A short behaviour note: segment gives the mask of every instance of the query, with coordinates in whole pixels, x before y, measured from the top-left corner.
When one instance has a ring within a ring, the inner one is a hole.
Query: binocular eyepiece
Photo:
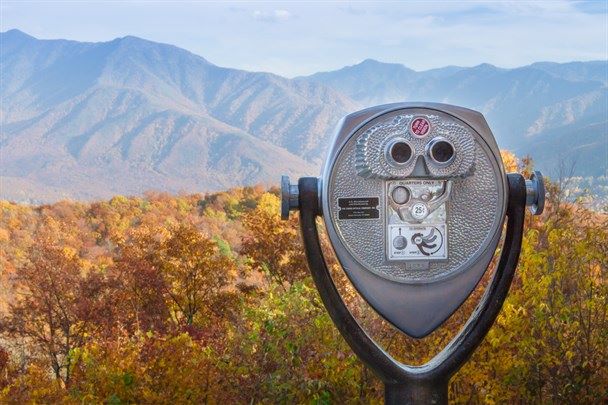
[[[509,195],[507,178],[497,144],[483,116],[478,112],[450,105],[398,103],[370,108],[347,116],[339,124],[320,179],[318,212],[322,214],[330,240],[339,260],[353,284],[368,302],[383,316],[404,332],[416,337],[424,336],[436,328],[466,299],[485,271],[495,252],[502,232]],[[526,183],[528,204],[534,214],[541,214],[544,204],[544,187],[541,174],[537,172]],[[289,210],[298,208],[298,188],[285,177],[282,181],[282,217],[287,218]]]
[[[454,159],[456,152],[453,144],[448,140],[442,137],[437,137],[432,140],[426,145],[425,152],[425,159],[430,163],[442,167],[448,166]],[[392,163],[396,167],[400,167],[409,163],[414,157],[414,151],[411,145],[406,140],[398,139],[388,145],[386,153],[387,161]]]
[[[518,174],[506,174],[497,144],[483,116],[477,112],[452,105],[399,103],[374,107],[346,116],[339,124],[320,178],[302,177],[296,185],[291,185],[286,175],[282,179],[281,217],[287,220],[290,210],[300,209],[300,223],[308,264],[322,300],[337,327],[356,354],[384,380],[386,404],[409,403],[447,403],[448,381],[480,343],[499,313],[514,275],[521,247],[526,205],[535,216],[543,212],[545,192],[542,174],[536,171],[528,181]],[[456,337],[438,354],[423,366],[411,366],[398,362],[363,330],[340,296],[323,256],[316,221],[317,216],[323,217],[327,234],[342,268],[361,296],[382,316],[402,332],[415,338],[423,338],[441,325],[469,296],[489,266],[503,234],[504,239],[495,273],[477,307]]]
[[[440,166],[446,166],[450,164],[454,159],[455,155],[455,149],[453,145],[446,139],[441,137],[437,137],[432,140],[427,144],[426,151],[426,155],[430,161],[434,164]]]
[[[412,159],[413,155],[413,151],[411,145],[407,141],[403,140],[397,140],[391,144],[387,151],[390,154],[386,157],[391,159],[393,164],[397,166],[403,165],[408,163]]]

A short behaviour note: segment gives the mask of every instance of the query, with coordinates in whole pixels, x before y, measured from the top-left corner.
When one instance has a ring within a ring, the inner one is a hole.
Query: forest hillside
[[[0,403],[130,404],[243,403],[380,403],[383,394],[380,382],[359,362],[334,327],[321,302],[308,273],[299,235],[297,218],[280,222],[278,190],[259,186],[202,195],[147,194],[142,197],[118,197],[93,203],[67,202],[33,206],[0,201]],[[450,399],[455,403],[599,403],[608,398],[608,217],[563,199],[558,182],[552,182],[547,210],[541,217],[527,217],[521,260],[510,294],[497,321],[478,350],[450,383]],[[330,263],[344,299],[369,332],[399,359],[418,365],[429,359],[452,338],[473,309],[491,275],[487,275],[469,300],[438,330],[422,340],[410,339],[396,332],[357,297],[334,260]],[[510,169],[529,172],[531,166],[506,153],[505,162]]]

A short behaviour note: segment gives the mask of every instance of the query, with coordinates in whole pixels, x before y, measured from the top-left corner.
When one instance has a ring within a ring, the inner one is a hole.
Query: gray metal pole
[[[385,384],[385,393],[384,397],[386,405],[419,405],[426,404],[444,405],[448,403],[448,381],[411,380],[400,384]]]

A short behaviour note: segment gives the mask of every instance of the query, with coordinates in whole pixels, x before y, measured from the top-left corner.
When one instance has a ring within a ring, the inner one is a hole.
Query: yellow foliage
[[[0,403],[381,403],[382,385],[354,356],[329,319],[308,274],[296,215],[288,221],[280,221],[278,192],[255,187],[216,193],[175,197],[151,193],[142,198],[116,197],[109,201],[86,204],[65,202],[36,208],[0,201],[0,265],[3,270],[0,321],[2,341],[15,348],[27,341],[27,354],[12,353],[13,359],[23,359],[25,369],[0,369],[6,378],[0,380]],[[606,217],[550,198],[545,215],[527,219],[519,266],[510,292],[499,317],[484,342],[450,383],[450,400],[455,403],[602,403],[608,391],[608,223]],[[351,309],[369,331],[398,359],[418,364],[429,359],[454,336],[483,292],[481,287],[440,329],[421,341],[400,336],[359,299],[336,262],[329,257],[333,275]],[[503,150],[502,157],[507,171],[531,170],[531,162]],[[53,330],[53,345],[46,344]]]
[[[0,391],[0,403],[9,405],[36,404],[59,404],[74,405],[80,403],[75,399],[70,397],[62,385],[61,382],[52,378],[48,370],[37,365],[30,365],[24,374],[20,376],[9,386]]]
[[[502,158],[503,164],[507,173],[511,173],[519,171],[520,167],[520,163],[518,159],[512,152],[505,150],[501,150],[501,154],[500,152]]]

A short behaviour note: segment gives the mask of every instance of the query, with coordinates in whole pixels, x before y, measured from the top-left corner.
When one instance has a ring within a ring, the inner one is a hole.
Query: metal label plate
[[[379,213],[378,207],[379,203],[379,197],[353,197],[351,198],[338,198],[338,204],[339,210],[338,219],[342,220],[361,219],[379,219]]]

